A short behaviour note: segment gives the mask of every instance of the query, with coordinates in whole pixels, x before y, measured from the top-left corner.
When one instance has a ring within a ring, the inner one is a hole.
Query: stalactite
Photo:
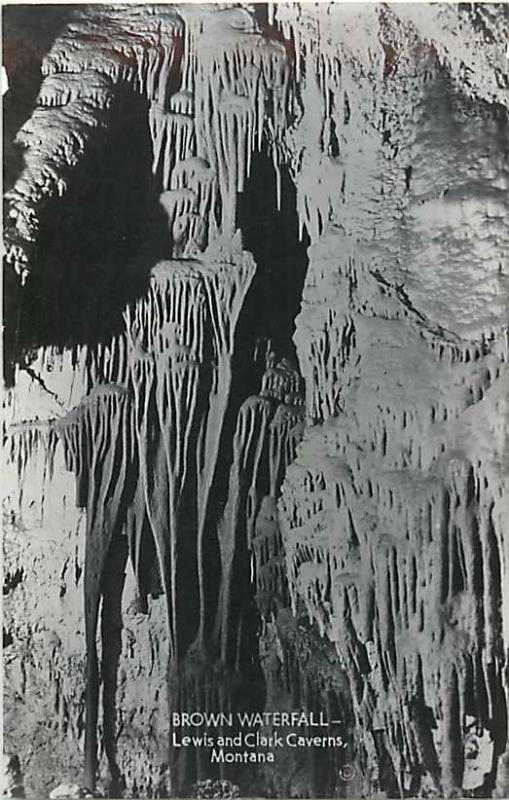
[[[193,156],[195,149],[195,124],[193,118],[186,114],[172,111],[166,112],[153,102],[150,107],[149,118],[154,150],[153,169],[154,175],[161,169],[163,190],[169,189],[171,172],[179,162],[186,160]]]
[[[256,550],[250,555],[255,537],[256,522],[264,497],[270,493],[272,488],[275,496],[279,487],[277,477],[291,460],[293,453],[292,445],[299,437],[299,424],[302,418],[299,393],[300,385],[299,376],[284,361],[277,366],[266,370],[262,378],[260,395],[248,399],[240,408],[234,440],[233,463],[230,475],[229,494],[220,531],[220,542],[223,578],[221,603],[218,610],[217,624],[220,631],[222,659],[227,662],[232,651],[231,638],[242,619],[243,608],[237,604],[235,612],[232,598],[239,593],[232,588],[245,582],[248,592],[243,601],[249,606],[250,600],[249,582],[256,584]],[[251,476],[250,483],[245,480],[247,475]]]
[[[104,747],[108,761],[111,778],[111,789],[114,794],[122,787],[122,777],[117,762],[116,698],[118,665],[121,652],[122,611],[121,606],[122,594],[124,586],[127,551],[126,537],[122,535],[111,541],[107,557],[102,569],[101,588],[102,599],[101,622],[102,655],[101,672],[103,687],[103,731]]]
[[[85,762],[84,783],[90,790],[95,788],[97,768],[97,734],[99,682],[96,635],[103,574],[111,542],[117,536],[122,535],[126,510],[131,501],[133,452],[134,435],[131,410],[126,389],[112,385],[96,389],[69,416],[59,423],[59,430],[67,456],[69,469],[75,472],[77,481],[76,502],[87,509],[87,522],[84,589],[87,660],[87,680],[85,742]]]
[[[236,194],[243,191],[245,181],[250,173],[251,155],[255,148],[260,149],[265,126],[265,104],[270,92],[272,96],[271,124],[274,141],[280,141],[291,103],[289,86],[291,67],[286,50],[280,43],[264,39],[245,10],[240,8],[224,10],[220,26],[212,14],[198,21],[190,18],[189,47],[185,57],[188,63],[193,65],[193,81],[194,103],[197,127],[197,155],[207,160],[217,177],[221,206],[221,216],[217,222],[224,235],[234,231]]]
[[[378,474],[377,502],[369,501],[364,473],[336,465],[331,472],[313,474],[291,466],[287,474],[301,486],[298,503],[283,506],[283,530],[288,557],[288,573],[293,594],[304,598],[311,617],[338,642],[339,651],[345,656],[346,619],[352,618],[361,651],[374,636],[380,648],[370,679],[361,669],[359,677],[373,687],[381,709],[385,706],[385,725],[392,730],[391,714],[400,717],[397,705],[390,713],[393,681],[402,681],[403,707],[409,707],[416,701],[434,709],[434,717],[448,726],[451,712],[448,703],[454,701],[463,709],[458,719],[465,719],[467,698],[474,696],[473,684],[461,682],[451,697],[444,695],[444,705],[436,704],[436,687],[446,680],[444,651],[456,660],[458,678],[468,672],[469,650],[482,629],[485,643],[485,661],[495,666],[495,675],[501,671],[500,654],[490,653],[489,641],[501,641],[501,619],[499,610],[487,623],[482,603],[473,607],[467,598],[479,597],[479,583],[484,561],[479,561],[488,526],[467,484],[474,484],[475,470],[468,461],[451,460],[448,474],[447,506],[441,505],[439,487],[444,475],[431,467],[420,488],[415,467]],[[422,656],[423,687],[411,687],[403,676],[416,674],[409,663],[417,650]],[[444,760],[442,778],[443,791],[451,792],[461,786],[461,774],[449,772]],[[424,730],[417,735],[414,721],[398,722],[405,742],[424,741]],[[487,678],[487,672],[477,678],[477,691],[491,697],[500,678]],[[416,752],[409,748],[399,770],[408,773],[418,765],[423,742]],[[345,587],[354,587],[361,603],[357,613],[353,604],[345,617]],[[491,711],[469,711],[480,715],[477,722],[484,730],[491,730]],[[425,510],[431,509],[430,538],[423,540]],[[371,592],[378,598],[378,614],[366,630],[366,621],[372,619]],[[455,743],[463,737],[460,721],[454,738],[442,727],[442,736]],[[321,446],[309,438],[298,458]],[[363,469],[373,470],[384,462],[382,452]],[[389,740],[394,758],[400,759],[399,739]],[[334,567],[329,581],[320,549]],[[456,751],[449,758],[455,769],[464,761]],[[313,500],[303,515],[302,491]],[[442,741],[434,744],[444,759],[448,758]],[[340,539],[329,539],[329,531],[337,529]],[[345,537],[354,520],[354,539]],[[324,439],[320,445],[327,449],[336,446]],[[445,547],[436,567],[435,554]],[[325,478],[326,495],[319,488]],[[317,503],[323,495],[324,511]],[[285,485],[285,499],[291,497]],[[422,576],[417,583],[412,575]],[[430,639],[436,643],[430,651]],[[338,487],[342,501],[338,504]]]
[[[241,264],[231,265],[217,263],[188,265],[175,262],[161,263],[154,271],[149,296],[126,314],[126,324],[131,343],[132,379],[135,396],[137,440],[140,453],[140,465],[149,520],[157,546],[162,580],[167,599],[173,655],[178,657],[178,567],[182,501],[188,480],[196,481],[196,511],[197,536],[195,565],[199,602],[197,638],[202,644],[205,633],[204,561],[203,544],[210,492],[215,471],[224,417],[228,403],[234,331],[243,301],[254,271],[254,263],[244,256]],[[155,449],[158,467],[155,471],[147,455]],[[195,477],[189,474],[195,468]]]

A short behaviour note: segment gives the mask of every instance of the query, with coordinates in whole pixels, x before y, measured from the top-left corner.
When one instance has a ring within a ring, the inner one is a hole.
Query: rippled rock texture
[[[4,572],[5,742],[27,796],[41,796],[63,782],[118,797],[158,797],[206,790],[269,796],[506,796],[509,792],[507,729],[508,656],[507,253],[508,126],[507,15],[504,4],[329,5],[325,4],[12,7],[4,10],[4,57],[10,86],[5,98],[5,568]],[[173,710],[232,711],[312,711],[340,721],[346,749],[280,750],[274,766],[213,765],[205,748],[171,748],[168,723]]]

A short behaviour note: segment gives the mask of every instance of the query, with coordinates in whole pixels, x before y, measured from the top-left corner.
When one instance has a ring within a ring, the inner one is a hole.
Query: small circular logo
[[[339,773],[339,777],[344,781],[350,781],[354,778],[355,774],[355,769],[354,765],[350,764],[345,764],[340,768]]]

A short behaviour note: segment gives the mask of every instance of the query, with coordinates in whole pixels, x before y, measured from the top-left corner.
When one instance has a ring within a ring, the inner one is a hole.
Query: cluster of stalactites
[[[37,237],[41,205],[51,198],[65,194],[74,167],[81,160],[96,130],[104,130],[110,123],[110,109],[121,84],[143,93],[149,101],[149,124],[153,145],[153,169],[165,194],[161,203],[168,210],[175,257],[201,252],[218,230],[227,237],[234,233],[236,198],[250,172],[251,156],[255,148],[261,149],[263,135],[273,142],[275,166],[279,175],[276,147],[283,134],[291,100],[289,51],[280,42],[263,37],[247,9],[208,9],[201,20],[188,9],[186,22],[171,8],[147,14],[137,6],[107,15],[75,12],[74,23],[63,30],[41,64],[44,77],[36,109],[17,137],[26,148],[26,167],[9,195],[7,258],[24,280],[30,271],[30,250]]]
[[[217,191],[215,174],[205,160],[191,155],[178,162],[171,176],[171,186],[160,195],[160,204],[166,213],[168,222],[168,245],[174,257],[194,258],[204,251],[215,230],[214,219],[214,204]]]
[[[71,348],[56,346],[40,347],[16,365],[15,369],[13,387],[6,391],[4,419],[10,431],[35,428],[46,425],[52,431],[52,423],[63,415],[69,409],[77,407],[83,398],[99,385],[111,384],[126,387],[129,379],[128,344],[125,334],[116,334],[107,342],[94,345],[76,345]]]
[[[385,234],[389,224],[404,215],[414,201],[404,179],[405,169],[415,163],[414,143],[422,139],[422,120],[417,121],[415,111],[433,83],[443,81],[446,73],[452,95],[507,106],[507,70],[504,62],[505,22],[502,13],[485,13],[477,8],[411,9],[375,5],[322,7],[296,3],[271,5],[269,21],[293,47],[295,71],[301,105],[285,142],[297,191],[297,205],[301,235],[305,228],[312,242],[317,242],[331,221],[341,224],[345,231],[365,240]],[[380,193],[386,215],[380,215]],[[470,41],[478,41],[478,48],[470,48]]]
[[[37,450],[44,449],[47,455],[47,467],[49,479],[51,479],[53,472],[53,462],[56,445],[58,440],[50,422],[34,422],[30,424],[22,423],[9,427],[9,442],[8,461],[15,466],[21,484],[23,477],[30,462],[35,456]]]
[[[252,560],[256,591],[257,604],[263,618],[275,613],[279,607],[290,607],[290,599],[286,570],[283,542],[277,516],[277,506],[276,499],[270,495],[266,495],[263,499],[256,519],[255,532],[252,542]]]
[[[127,533],[141,597],[146,596],[149,580],[141,572],[141,550],[148,534],[154,539],[162,591],[167,595],[173,653],[179,624],[175,614],[177,548],[181,525],[180,502],[188,481],[196,488],[196,522],[198,539],[203,543],[209,498],[218,461],[219,444],[228,403],[236,323],[256,267],[250,254],[242,252],[230,263],[210,259],[199,262],[162,262],[154,268],[147,294],[127,308],[124,315],[125,331],[106,344],[63,352],[41,350],[25,377],[31,391],[41,391],[53,418],[47,423],[14,424],[25,409],[16,407],[16,394],[12,392],[11,459],[22,479],[28,465],[40,452],[44,458],[44,473],[52,471],[52,453],[58,441],[62,442],[67,467],[77,475],[77,506],[87,509],[88,537],[94,549],[100,515],[96,507],[111,507],[105,496],[122,497],[120,527]],[[100,559],[107,557],[107,543],[94,563],[97,574],[101,571]],[[200,591],[203,595],[203,556],[199,554]],[[120,469],[130,476],[127,482],[120,479]],[[107,447],[108,431],[116,431],[111,441]],[[62,412],[71,405],[75,409],[62,417]],[[117,461],[111,454],[120,447]]]
[[[180,530],[185,521],[181,514],[181,501],[189,480],[195,488],[196,562],[194,569],[198,583],[199,610],[198,637],[201,641],[205,635],[205,583],[208,566],[204,560],[203,549],[210,495],[218,460],[219,444],[229,400],[235,327],[255,269],[253,259],[244,252],[236,263],[206,262],[161,262],[153,271],[148,295],[127,312],[125,318],[129,341],[141,475],[144,486],[149,520],[157,547],[164,590],[168,599],[171,635],[175,644],[178,638],[178,573]],[[146,451],[151,448],[157,449],[159,478],[155,481]],[[167,498],[161,498],[160,481],[167,485]]]
[[[95,468],[101,469],[101,449],[106,447],[110,428],[119,415],[122,407],[128,404],[128,394],[126,388],[113,384],[104,384],[95,388],[81,402],[77,407],[55,423],[55,428],[62,442],[66,463],[69,470],[75,473],[77,481],[77,505],[88,509],[93,513],[90,491],[91,476]],[[129,464],[133,462],[132,450],[135,442],[129,442],[129,430],[127,429],[120,434],[126,449],[131,452],[131,457],[126,454]]]
[[[387,77],[395,73],[401,61],[405,60],[405,52],[419,47],[420,43],[431,43],[440,63],[447,66],[459,90],[471,97],[479,97],[488,102],[507,106],[507,70],[504,62],[506,27],[505,14],[480,7],[456,6],[430,8],[424,7],[386,7],[381,4],[361,7],[335,7],[326,11],[318,6],[271,3],[269,7],[269,23],[279,28],[287,39],[294,41],[296,50],[326,56],[333,53],[333,46],[339,41],[335,32],[341,29],[341,46],[345,53],[356,58],[363,73],[374,72],[380,77]],[[390,71],[386,63],[388,45],[394,62]]]
[[[79,74],[87,70],[109,77],[115,83],[122,81],[132,84],[150,99],[164,96],[169,76],[178,55],[178,42],[183,33],[183,21],[174,9],[159,6],[153,14],[139,6],[103,10],[98,7],[92,14],[89,8],[75,10],[72,22],[59,35],[43,61],[42,72],[44,76]]]
[[[478,732],[488,740],[488,749],[495,745],[487,732],[497,730],[497,701],[503,668],[501,602],[503,571],[502,513],[500,495],[483,468],[460,459],[450,460],[442,469],[421,477],[413,472],[387,472],[354,468],[331,459],[321,472],[292,465],[280,508],[287,559],[287,572],[294,604],[302,597],[311,616],[336,645],[350,675],[357,718],[367,732],[374,727],[384,728],[393,763],[397,765],[406,791],[414,768],[421,763],[444,792],[461,788],[463,776],[453,768],[455,742],[466,740],[474,720]],[[399,714],[399,701],[416,712],[407,719]],[[432,708],[434,724],[427,729],[423,709]]]
[[[282,43],[263,37],[247,9],[239,8],[217,11],[210,8],[197,20],[188,9],[179,88],[163,102],[161,98],[152,104],[149,113],[153,145],[153,172],[157,175],[164,193],[160,199],[168,213],[174,248],[179,255],[186,252],[185,245],[199,251],[218,233],[228,236],[235,230],[236,194],[243,191],[246,179],[250,174],[252,152],[261,149],[264,136],[274,147],[274,163],[278,177],[278,205],[280,201],[279,160],[277,148],[281,143],[291,104],[291,65],[288,51]]]
[[[275,516],[276,500],[282,478],[288,466],[295,458],[297,445],[301,438],[303,429],[302,384],[298,374],[285,359],[277,363],[269,356],[267,368],[262,377],[260,394],[247,399],[240,408],[233,443],[233,462],[230,473],[228,498],[219,532],[219,538],[224,577],[223,605],[220,612],[223,628],[221,637],[225,658],[229,640],[232,613],[230,591],[235,576],[233,572],[235,548],[241,548],[246,566],[245,582],[250,583],[265,610],[265,600],[271,608],[274,601],[285,604],[288,598],[280,535]],[[240,618],[234,625],[243,623]]]
[[[36,421],[13,424],[8,427],[4,442],[4,463],[5,475],[3,480],[6,521],[15,527],[19,525],[22,529],[31,526],[43,525],[47,519],[55,510],[48,498],[48,489],[55,477],[58,466],[57,454],[58,438],[50,422]]]
[[[78,406],[55,423],[55,430],[62,444],[66,467],[76,476],[76,506],[86,509],[85,577],[85,614],[87,649],[87,659],[95,665],[96,659],[95,638],[101,586],[106,562],[113,542],[126,534],[127,510],[132,502],[137,480],[137,457],[133,415],[129,391],[124,387],[113,384],[105,384],[95,387],[81,402]],[[93,690],[89,681],[87,692]]]
[[[133,352],[142,352],[154,356],[165,353],[177,362],[189,360],[203,363],[207,336],[215,360],[220,363],[221,357],[233,355],[234,332],[244,299],[255,271],[255,265],[251,256],[245,252],[240,254],[238,263],[228,263],[206,259],[200,262],[178,261],[160,262],[153,270],[148,294],[125,312],[126,327]]]
[[[290,466],[280,509],[289,580],[294,606],[303,599],[311,617],[337,646],[353,684],[359,730],[386,729],[386,746],[405,792],[415,785],[411,774],[418,764],[425,764],[429,781],[446,792],[471,787],[489,771],[476,771],[450,748],[450,741],[466,741],[474,726],[488,756],[499,745],[488,732],[497,727],[496,695],[500,691],[503,657],[499,647],[504,635],[500,607],[504,600],[503,488],[496,458],[503,441],[500,418],[505,356],[500,342],[466,342],[440,334],[414,318],[411,337],[407,318],[355,315],[350,312],[344,332],[354,331],[348,343],[351,352],[342,372],[341,409],[333,415],[326,414],[327,425],[311,431],[298,459],[301,465]],[[432,709],[437,729],[423,722],[425,706]],[[375,753],[369,733],[362,743],[368,758]],[[416,708],[409,720],[399,713],[401,698],[405,707]],[[471,698],[487,697],[485,706]],[[341,339],[341,326],[331,328]],[[327,345],[321,352],[330,357]]]
[[[353,250],[349,236],[333,231],[310,249],[310,265],[295,337],[306,388],[309,425],[295,462],[288,468],[278,509],[286,557],[286,568],[294,612],[303,601],[311,618],[335,645],[350,680],[360,747],[368,764],[378,764],[374,730],[384,730],[383,745],[394,771],[393,785],[403,792],[440,791],[448,794],[481,786],[492,767],[494,753],[501,752],[503,723],[495,700],[502,690],[504,663],[502,606],[507,606],[504,587],[507,544],[504,540],[503,501],[507,487],[500,468],[504,444],[506,334],[496,329],[471,341],[441,327],[415,308],[403,286],[382,273],[372,245],[356,242]],[[463,757],[462,746],[473,738],[483,755],[470,760]],[[374,771],[370,779],[372,787],[387,779]]]

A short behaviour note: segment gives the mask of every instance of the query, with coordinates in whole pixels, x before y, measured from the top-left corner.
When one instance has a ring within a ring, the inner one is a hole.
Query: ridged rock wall
[[[350,682],[358,739],[368,783],[395,793],[435,792],[449,796],[471,790],[507,792],[504,775],[507,728],[504,616],[507,551],[506,523],[507,319],[504,258],[507,252],[506,197],[508,177],[502,141],[503,109],[459,96],[440,62],[440,46],[413,42],[408,28],[405,51],[395,39],[387,14],[378,31],[383,42],[381,83],[369,86],[361,102],[351,103],[350,73],[317,44],[314,64],[317,87],[307,71],[303,95],[327,97],[323,133],[334,131],[336,186],[343,186],[339,203],[330,176],[298,176],[306,193],[310,182],[329,181],[314,207],[307,201],[313,242],[295,340],[306,388],[307,429],[295,461],[288,469],[279,508],[292,598],[305,600],[310,616],[335,644]],[[466,86],[478,97],[495,99],[488,74]],[[369,14],[356,12],[369,29]],[[373,67],[373,51],[368,52],[367,65]],[[496,785],[494,764],[501,762]]]
[[[166,796],[209,778],[229,778],[248,796],[446,795],[504,796],[508,791],[507,718],[507,371],[507,72],[503,8],[497,5],[289,6],[89,6],[70,10],[44,58],[36,107],[16,135],[24,162],[6,195],[7,345],[4,620],[7,747],[19,757],[27,794],[38,796],[66,778],[124,796]],[[264,710],[318,711],[339,720],[347,749],[323,753],[282,751],[274,766],[212,767],[207,751],[169,749],[168,727],[171,710]],[[128,148],[134,179],[107,172],[118,146]],[[98,194],[103,176],[119,207]],[[94,197],[100,197],[107,219],[93,218]],[[137,230],[123,232],[120,202]],[[255,185],[261,203],[241,204]],[[307,249],[308,266],[303,285],[299,266]]]

